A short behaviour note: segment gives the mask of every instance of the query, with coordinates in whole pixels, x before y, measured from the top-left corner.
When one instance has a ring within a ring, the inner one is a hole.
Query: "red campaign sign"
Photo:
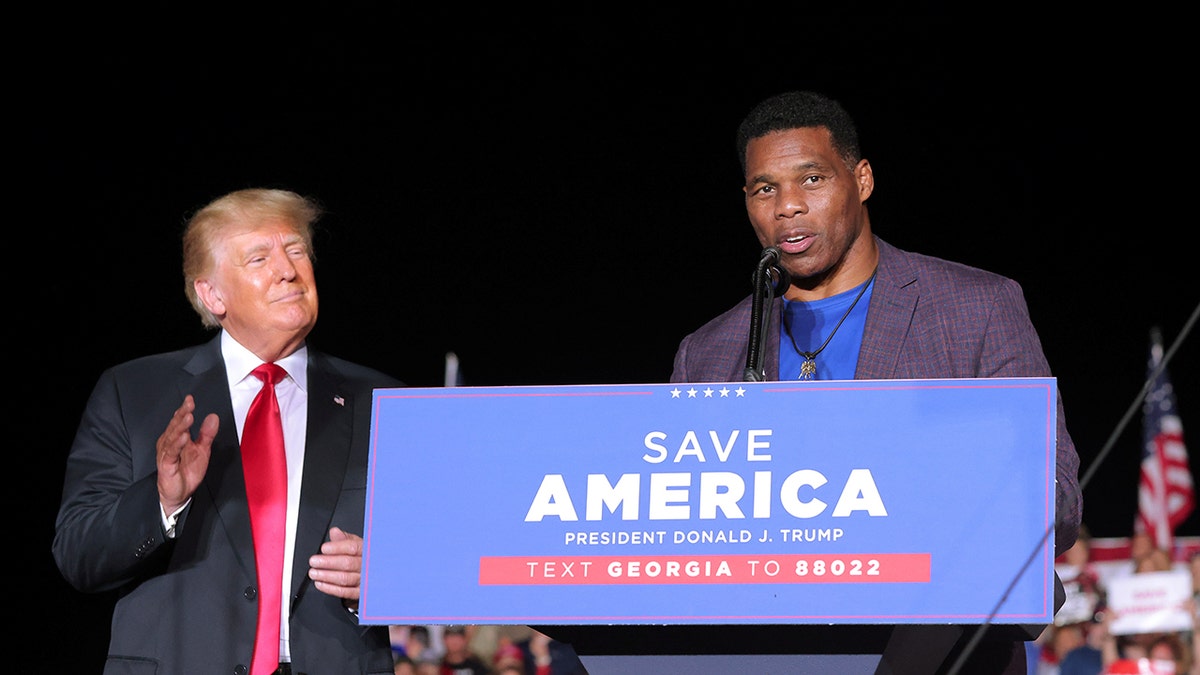
[[[928,583],[930,579],[930,553],[906,554],[806,555],[708,555],[686,556],[515,556],[480,558],[479,583],[484,586],[527,585],[540,586],[569,585],[786,584],[809,583]]]

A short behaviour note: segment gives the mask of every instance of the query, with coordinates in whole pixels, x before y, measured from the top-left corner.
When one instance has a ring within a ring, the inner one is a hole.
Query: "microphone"
[[[764,283],[770,282],[774,297],[781,297],[790,286],[790,275],[782,263],[782,252],[777,246],[771,246],[764,249],[759,264],[766,276]]]
[[[790,286],[790,275],[781,263],[782,253],[778,247],[773,246],[763,249],[758,266],[752,276],[752,284],[756,292],[760,291],[758,277],[760,272],[765,275],[762,283],[769,286],[772,292],[772,297],[781,297]]]
[[[744,381],[756,382],[765,380],[765,370],[762,363],[762,356],[765,351],[765,341],[766,333],[763,329],[769,322],[772,300],[783,295],[790,285],[790,276],[781,263],[782,253],[778,247],[771,246],[764,249],[752,278],[753,290],[746,363],[743,376]]]

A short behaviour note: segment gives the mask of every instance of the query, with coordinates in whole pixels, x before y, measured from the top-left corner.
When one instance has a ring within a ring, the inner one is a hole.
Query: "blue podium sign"
[[[379,389],[374,394],[359,621],[368,624],[901,624],[1048,623],[1052,620],[1056,385],[1054,378],[1013,378],[566,386]]]

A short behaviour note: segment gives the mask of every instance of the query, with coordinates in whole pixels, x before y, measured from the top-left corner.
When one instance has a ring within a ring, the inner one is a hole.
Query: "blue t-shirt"
[[[812,379],[827,380],[849,380],[854,378],[874,280],[874,276],[863,285],[824,299],[808,302],[784,300],[780,334],[779,380],[799,380],[803,359],[797,351],[814,352],[828,339],[828,343],[815,357],[816,372]]]

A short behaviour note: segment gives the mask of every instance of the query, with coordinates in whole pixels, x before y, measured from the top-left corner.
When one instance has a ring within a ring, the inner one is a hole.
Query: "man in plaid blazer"
[[[855,123],[838,102],[813,92],[788,92],[763,100],[740,124],[737,139],[744,176],[747,213],[761,245],[779,249],[779,263],[791,281],[782,298],[768,300],[762,352],[764,379],[893,379],[1051,377],[1051,372],[1018,282],[998,274],[896,248],[873,234],[866,203],[874,188],[872,167],[860,152]],[[744,380],[753,298],[748,297],[683,339],[674,360],[672,382],[719,382]],[[1080,526],[1082,505],[1078,479],[1079,458],[1067,430],[1060,393],[1057,405],[1057,438],[1055,555],[1073,546]],[[964,673],[1026,673],[1025,644],[1010,637],[967,645],[974,631],[967,631],[944,663],[951,665],[964,650],[970,655]]]

